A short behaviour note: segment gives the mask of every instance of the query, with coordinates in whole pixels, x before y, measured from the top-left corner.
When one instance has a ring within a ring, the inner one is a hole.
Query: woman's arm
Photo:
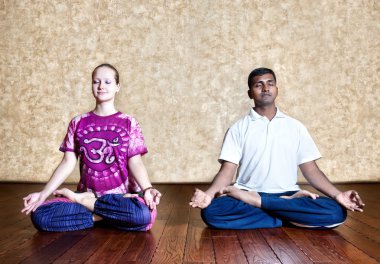
[[[27,214],[31,212],[36,210],[57,188],[61,185],[70,174],[74,170],[77,160],[76,156],[74,152],[65,152],[62,160],[58,166],[53,173],[50,179],[41,192],[32,193],[27,196],[23,198],[24,202],[24,207],[21,212]]]
[[[146,203],[149,207],[151,209],[156,209],[156,207],[159,203],[161,195],[159,191],[152,187],[147,171],[144,165],[142,160],[141,155],[135,155],[128,160],[128,167],[130,171],[143,191],[144,193],[144,199]]]

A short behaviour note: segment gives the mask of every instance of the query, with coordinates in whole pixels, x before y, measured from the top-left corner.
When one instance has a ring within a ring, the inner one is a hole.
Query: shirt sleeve
[[[75,132],[79,123],[80,119],[80,117],[79,116],[72,119],[69,124],[66,135],[59,149],[60,151],[65,152],[69,151],[71,152],[75,152],[75,142],[74,138],[75,136]]]
[[[240,134],[237,129],[233,125],[226,133],[218,160],[221,164],[223,161],[227,161],[238,165],[242,157],[242,142]]]
[[[321,158],[321,155],[317,147],[305,126],[301,125],[300,126],[299,132],[300,134],[300,138],[299,145],[297,153],[297,161],[298,165]]]
[[[145,143],[141,128],[139,124],[135,118],[131,118],[130,120],[129,135],[130,136],[128,150],[128,158],[132,157],[136,155],[143,155],[147,153],[148,151],[146,146]]]

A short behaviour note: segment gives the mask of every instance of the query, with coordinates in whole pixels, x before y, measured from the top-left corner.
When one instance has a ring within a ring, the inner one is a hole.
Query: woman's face
[[[97,103],[110,102],[108,101],[113,102],[116,94],[120,89],[120,84],[117,84],[115,78],[115,74],[114,70],[105,66],[97,69],[95,73],[93,74],[92,87],[92,91]]]

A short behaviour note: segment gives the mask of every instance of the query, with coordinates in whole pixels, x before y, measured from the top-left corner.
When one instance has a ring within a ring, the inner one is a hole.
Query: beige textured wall
[[[100,63],[109,62],[115,65],[121,73],[122,91],[117,99],[118,109],[136,117],[141,124],[150,152],[144,159],[153,182],[209,182],[218,170],[217,158],[225,131],[237,119],[248,112],[251,103],[246,95],[246,78],[253,68],[263,66],[273,68],[278,75],[279,97],[278,104],[283,111],[302,121],[308,127],[324,158],[318,163],[333,181],[379,181],[380,145],[379,121],[380,15],[380,1],[372,0],[287,0],[215,1],[211,0],[175,1],[24,1],[4,0],[0,2],[1,28],[0,54],[1,58],[0,88],[1,124],[0,181],[46,181],[62,157],[58,148],[65,134],[69,120],[75,115],[92,109],[94,103],[90,89],[90,75],[93,68]],[[76,181],[79,174],[76,170],[68,181]]]

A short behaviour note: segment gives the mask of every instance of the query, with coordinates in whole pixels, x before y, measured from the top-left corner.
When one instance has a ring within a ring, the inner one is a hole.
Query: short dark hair
[[[275,74],[272,69],[266,68],[256,68],[249,74],[248,79],[248,87],[251,88],[251,86],[253,83],[253,81],[254,77],[259,76],[261,76],[265,74],[272,74],[274,78],[275,82],[276,81],[276,77]]]
[[[116,68],[112,65],[108,63],[104,63],[99,65],[93,70],[92,74],[92,78],[93,78],[95,73],[96,73],[97,69],[102,68],[100,67],[105,67],[109,68],[114,71],[116,84],[119,84],[119,74]]]

